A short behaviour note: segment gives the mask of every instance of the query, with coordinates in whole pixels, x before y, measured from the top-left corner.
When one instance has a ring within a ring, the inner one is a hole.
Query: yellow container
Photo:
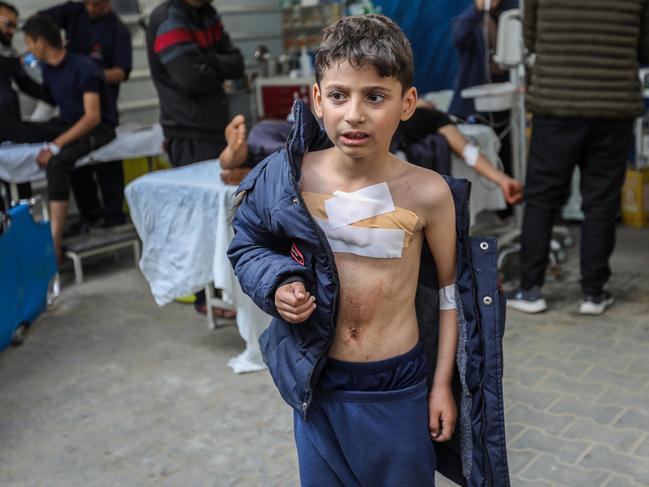
[[[123,161],[124,185],[125,186],[135,179],[147,173],[150,169],[154,170],[167,169],[171,167],[169,163],[161,157],[154,157],[151,162],[145,157],[143,158],[137,158]],[[128,213],[129,209],[125,198],[124,201],[124,210]]]
[[[643,169],[627,169],[626,178],[622,192],[622,219],[623,223],[630,226],[639,228],[644,227],[649,227],[649,168]]]

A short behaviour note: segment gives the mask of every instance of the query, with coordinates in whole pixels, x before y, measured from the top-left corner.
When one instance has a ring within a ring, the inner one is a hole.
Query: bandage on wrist
[[[61,147],[54,143],[55,142],[51,142],[47,144],[47,148],[54,156],[58,155],[61,151]]]
[[[478,148],[474,144],[467,143],[464,147],[462,154],[463,158],[467,165],[473,167],[476,165],[480,152]]]
[[[455,284],[452,284],[439,289],[439,307],[440,311],[445,310],[457,309],[455,291]]]

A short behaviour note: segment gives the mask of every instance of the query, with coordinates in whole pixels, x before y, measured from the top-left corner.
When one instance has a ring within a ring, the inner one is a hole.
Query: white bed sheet
[[[162,153],[162,145],[164,138],[161,127],[158,123],[152,126],[142,127],[127,124],[117,128],[115,139],[77,162],[76,167],[88,164],[118,160],[157,156]],[[45,171],[38,166],[36,162],[37,153],[44,147],[44,143],[20,144],[7,143],[0,145],[0,179],[14,183],[20,183],[31,182],[45,179]]]
[[[244,352],[231,360],[229,364],[235,372],[247,372],[266,368],[261,359],[258,341],[259,336],[270,323],[271,317],[262,312],[242,291],[227,258],[226,251],[233,235],[231,225],[229,221],[236,187],[223,184],[220,179],[220,167],[217,161],[208,161],[187,166],[150,173],[135,180],[127,186],[125,192],[133,222],[142,241],[142,252],[140,267],[149,284],[156,303],[162,306],[179,297],[199,291],[211,282],[224,291],[223,299],[233,304],[237,311],[237,327],[246,344]]]

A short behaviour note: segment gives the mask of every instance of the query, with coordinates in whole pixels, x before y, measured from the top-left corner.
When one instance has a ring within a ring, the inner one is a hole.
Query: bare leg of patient
[[[62,258],[61,251],[62,238],[63,234],[65,221],[69,203],[67,200],[59,200],[57,201],[50,201],[49,207],[51,223],[51,228],[54,246],[58,263],[60,264]]]
[[[226,147],[219,156],[220,165],[222,169],[226,169],[239,167],[246,159],[248,154],[248,149],[246,141],[246,136],[245,117],[242,115],[236,115],[226,127],[225,134],[227,143]]]

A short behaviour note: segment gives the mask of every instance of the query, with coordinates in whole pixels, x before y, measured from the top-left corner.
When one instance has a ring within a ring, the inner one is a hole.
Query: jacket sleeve
[[[524,8],[523,29],[524,44],[530,53],[534,52],[535,48],[536,34],[537,8],[538,9],[537,0],[524,0],[525,2]]]
[[[242,289],[265,313],[279,317],[274,301],[275,290],[281,285],[294,280],[304,280],[308,289],[314,281],[311,270],[292,259],[289,254],[291,243],[284,231],[273,222],[273,204],[268,199],[269,190],[264,187],[264,176],[263,171],[254,186],[243,195],[238,195],[242,200],[233,219],[234,237],[228,250],[228,255]],[[251,180],[245,179],[240,188],[244,188]],[[257,170],[248,175],[253,177]]]
[[[13,77],[14,80],[22,92],[32,97],[43,101],[51,105],[55,105],[56,104],[49,92],[43,85],[36,82],[21,68]]]
[[[639,62],[642,64],[649,64],[649,0],[646,0],[645,3],[642,15],[641,24],[641,33],[639,51]]]
[[[241,53],[232,43],[228,33],[223,29],[221,40],[216,51],[211,51],[208,57],[208,62],[223,78],[230,79],[234,79],[242,77],[244,73],[244,60]]]
[[[461,52],[465,51],[471,48],[475,38],[475,33],[476,29],[480,28],[484,13],[480,11],[472,4],[467,9],[454,19],[453,26],[453,36],[455,47]]]
[[[194,94],[209,93],[221,88],[223,81],[228,78],[237,78],[243,74],[243,59],[240,51],[233,46],[227,33],[221,29],[221,38],[215,50],[206,50],[201,48],[190,33],[191,28],[179,27],[170,30],[166,23],[162,22],[155,33],[153,52],[164,66],[170,76],[181,90]]]

